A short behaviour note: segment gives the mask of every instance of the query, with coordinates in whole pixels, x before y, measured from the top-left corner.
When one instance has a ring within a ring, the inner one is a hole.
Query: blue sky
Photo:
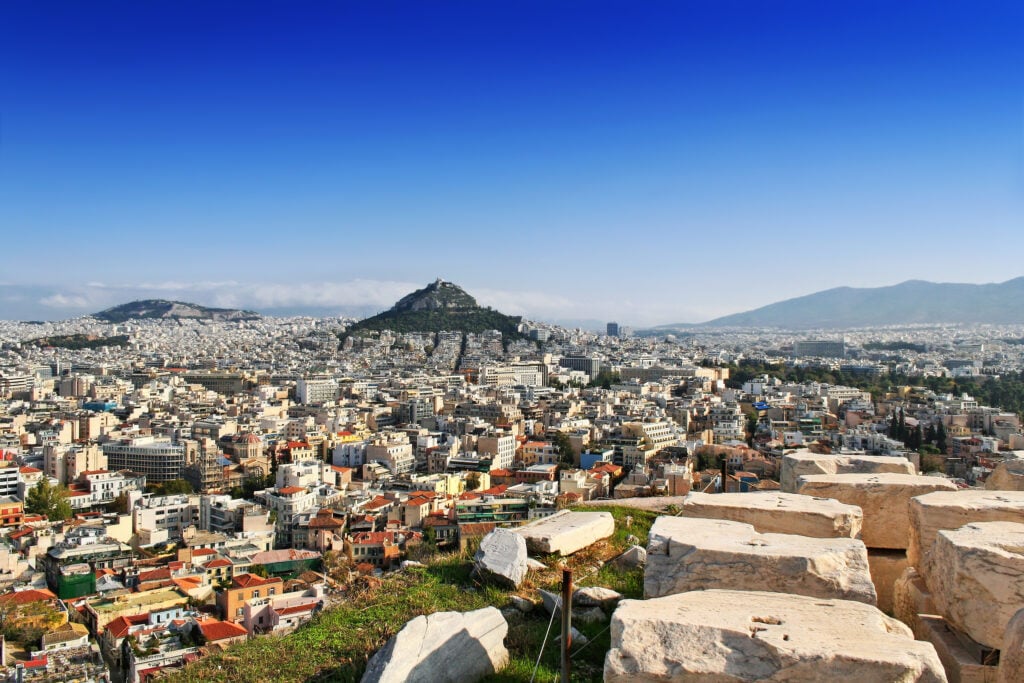
[[[5,252],[0,317],[52,318],[88,312],[145,295],[265,309],[387,307],[404,292],[441,275],[501,309],[544,319],[614,319],[633,325],[703,320],[835,286],[880,286],[914,278],[958,282],[998,282],[1024,274],[1024,5],[1006,2],[475,2],[424,3],[9,2],[0,4],[0,228]]]

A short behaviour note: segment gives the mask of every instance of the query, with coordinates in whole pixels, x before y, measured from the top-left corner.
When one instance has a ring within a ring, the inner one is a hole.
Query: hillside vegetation
[[[536,587],[558,591],[562,558],[555,556],[540,558],[549,569],[531,573],[519,591],[510,591],[472,579],[472,551],[463,554],[441,554],[426,562],[427,566],[388,574],[380,579],[357,577],[340,593],[341,603],[324,611],[307,624],[288,636],[256,638],[195,662],[168,678],[178,682],[230,682],[359,681],[369,658],[413,617],[440,611],[467,611],[491,605],[501,608],[509,607],[509,595],[516,594],[537,601]],[[623,572],[603,563],[626,550],[631,533],[645,546],[655,513],[610,506],[585,510],[610,510],[617,522],[614,536],[564,560],[574,572],[574,582],[580,586],[605,586],[632,598],[642,598],[643,568]],[[510,616],[506,644],[512,657],[508,667],[489,679],[493,681],[529,681],[550,619],[539,603],[530,614]],[[606,622],[574,625],[592,642],[573,648],[573,681],[602,681],[604,657],[611,643]],[[559,650],[553,639],[559,634],[557,622],[552,628],[536,679],[540,682],[556,681],[559,675]],[[633,519],[628,529],[625,518]]]

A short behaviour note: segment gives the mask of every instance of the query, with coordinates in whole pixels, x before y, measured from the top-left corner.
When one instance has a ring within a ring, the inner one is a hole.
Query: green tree
[[[469,491],[475,490],[479,488],[481,483],[481,479],[479,473],[475,472],[471,472],[465,476],[465,480],[466,490]]]
[[[45,476],[37,485],[28,491],[25,503],[25,510],[30,513],[44,515],[51,521],[61,521],[70,518],[72,514],[68,489],[62,485],[53,486]]]
[[[556,432],[553,440],[559,457],[559,465],[571,467],[575,464],[575,454],[569,436],[563,432]]]
[[[941,421],[936,428],[936,447],[944,454],[947,450],[947,433],[944,425]]]
[[[121,514],[127,514],[131,511],[130,506],[130,498],[127,491],[122,491],[114,500],[111,504],[112,511]]]
[[[166,495],[189,494],[195,493],[192,485],[183,479],[176,479],[154,485],[153,492],[157,495]]]

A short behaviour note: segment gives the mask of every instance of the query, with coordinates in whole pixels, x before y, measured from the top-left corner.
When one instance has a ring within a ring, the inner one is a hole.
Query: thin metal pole
[[[571,663],[569,655],[571,644],[571,618],[572,596],[572,570],[563,568],[562,577],[561,606],[562,613],[561,630],[561,683],[570,683]]]

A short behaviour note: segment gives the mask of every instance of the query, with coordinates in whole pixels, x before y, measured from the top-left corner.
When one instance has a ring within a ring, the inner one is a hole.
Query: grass
[[[427,561],[427,567],[388,574],[381,579],[360,578],[347,588],[343,600],[288,636],[262,636],[204,658],[173,674],[168,680],[180,682],[309,682],[358,681],[373,653],[415,616],[441,611],[467,611],[491,605],[500,608],[509,607],[511,591],[477,581],[472,576],[472,553],[438,555]],[[562,563],[574,570],[574,583],[580,586],[605,586],[633,599],[642,597],[643,569],[621,571],[606,563],[627,548],[630,534],[644,546],[656,513],[609,506],[585,510],[609,510],[617,522],[613,536],[567,558],[552,556],[539,558],[548,569],[532,572],[516,594],[537,601],[536,588],[558,591]],[[508,613],[509,631],[505,641],[511,655],[508,667],[486,679],[495,682],[529,681],[551,617],[539,605],[528,614]],[[610,640],[607,619],[592,624],[576,623],[575,627],[592,641],[584,647],[573,646],[573,681],[600,681]],[[554,640],[560,633],[557,621],[552,626],[536,678],[537,683],[555,681],[559,678],[559,649]],[[627,529],[627,516],[633,519]]]

